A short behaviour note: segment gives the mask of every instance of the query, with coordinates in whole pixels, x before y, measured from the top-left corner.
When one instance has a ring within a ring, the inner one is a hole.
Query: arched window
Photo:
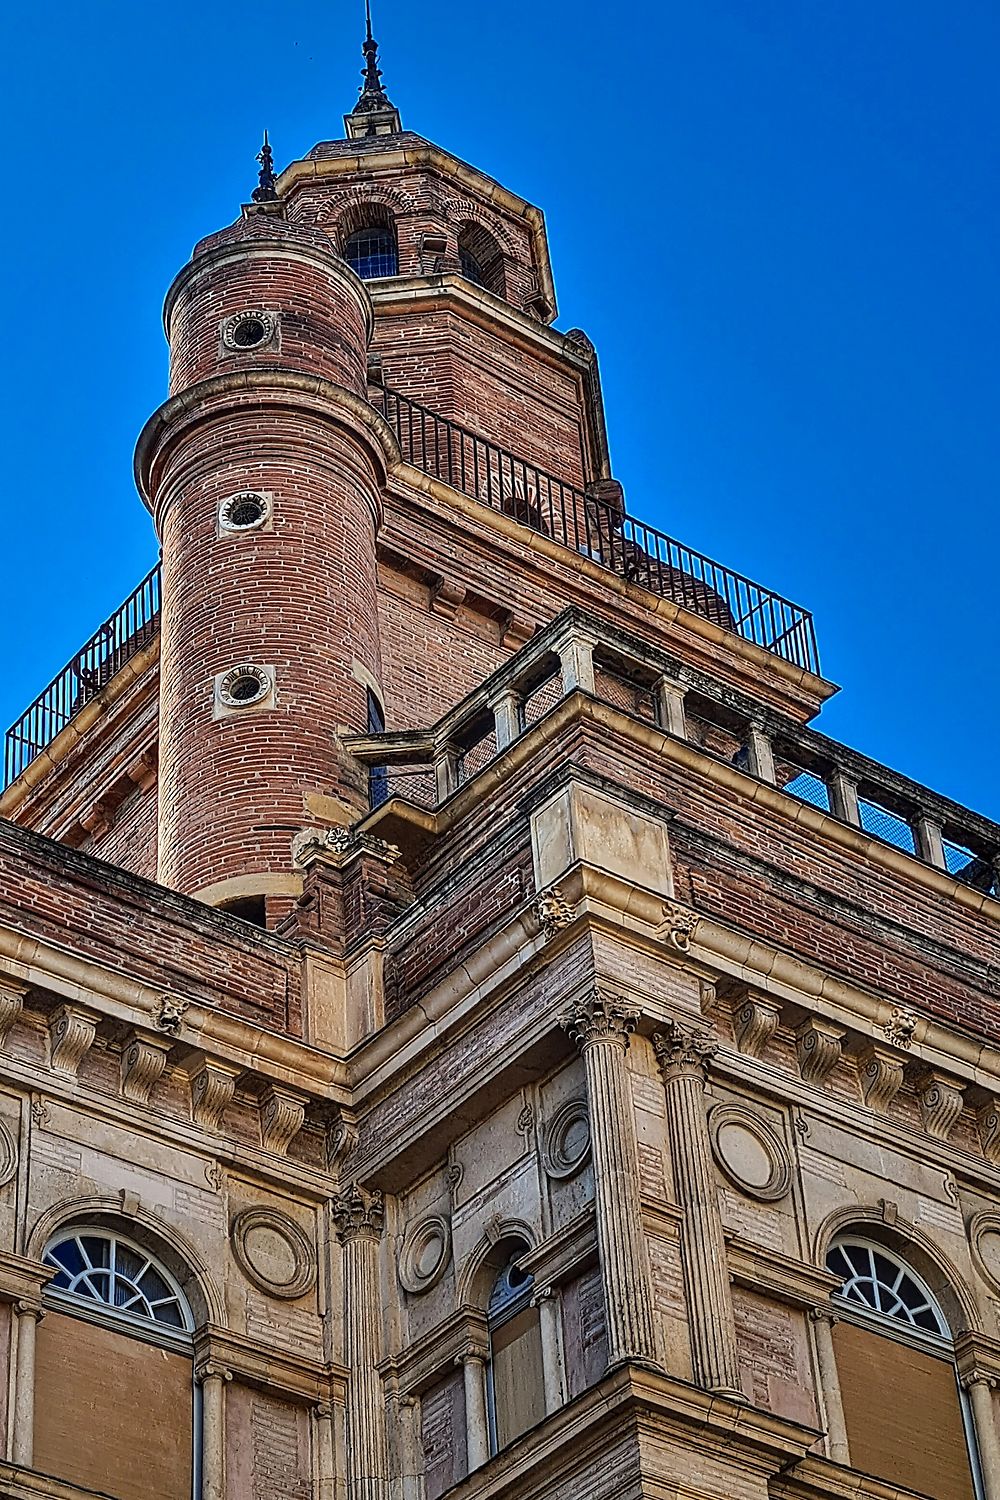
[[[492,236],[478,225],[465,224],[460,231],[458,238],[459,257],[462,274],[465,278],[500,297],[505,297],[505,280],[502,250]]]
[[[831,1244],[825,1266],[842,1280],[834,1299],[842,1311],[832,1333],[852,1467],[938,1500],[981,1500],[983,1493],[971,1416],[957,1378],[952,1333],[937,1298],[914,1268],[882,1243],[853,1235],[841,1235]]]
[[[491,1450],[498,1452],[545,1417],[545,1409],[542,1344],[538,1310],[530,1304],[535,1280],[516,1263],[529,1247],[516,1243],[513,1252],[494,1282],[487,1307],[487,1317],[490,1345],[487,1386]]]
[[[42,1260],[56,1272],[45,1291],[46,1313],[37,1331],[34,1468],[78,1486],[113,1494],[120,1500],[191,1500],[198,1492],[195,1440],[197,1427],[192,1342],[194,1319],[180,1284],[165,1264],[140,1243],[103,1227],[87,1224],[62,1229],[48,1244]]]
[[[350,234],[344,244],[343,257],[359,276],[364,280],[395,276],[398,270],[398,257],[395,233],[388,224],[371,223]]]

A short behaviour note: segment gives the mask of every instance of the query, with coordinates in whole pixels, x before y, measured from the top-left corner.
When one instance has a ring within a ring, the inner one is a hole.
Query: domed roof
[[[276,211],[274,206],[260,207],[255,205],[246,208],[240,218],[230,225],[202,239],[196,244],[192,253],[192,260],[229,244],[248,244],[256,242],[281,243],[335,257],[337,252],[329,236],[318,230],[300,222],[288,219],[282,211]]]

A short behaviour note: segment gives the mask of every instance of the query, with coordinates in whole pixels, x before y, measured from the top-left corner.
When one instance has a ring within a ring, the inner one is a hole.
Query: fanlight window
[[[844,1279],[838,1295],[846,1300],[862,1304],[871,1311],[943,1337],[949,1337],[949,1331],[930,1293],[909,1268],[886,1251],[862,1241],[842,1240],[831,1247],[827,1257],[827,1269]]]
[[[343,254],[346,261],[362,279],[373,279],[397,275],[398,257],[394,234],[390,228],[380,225],[371,225],[350,235],[345,244]]]
[[[48,1286],[51,1290],[103,1306],[118,1313],[183,1330],[190,1328],[189,1316],[180,1290],[167,1271],[140,1248],[114,1235],[79,1231],[54,1241],[45,1252],[44,1262],[58,1271]]]

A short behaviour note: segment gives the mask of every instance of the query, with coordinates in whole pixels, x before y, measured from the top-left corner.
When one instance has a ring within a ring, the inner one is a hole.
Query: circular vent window
[[[262,701],[271,691],[272,683],[269,674],[261,667],[251,664],[242,664],[226,674],[219,683],[219,697],[221,702],[227,706],[237,708],[249,707]]]
[[[259,310],[240,312],[228,318],[223,325],[222,334],[224,346],[232,350],[249,350],[260,346],[272,340],[276,327],[276,321],[273,315]]]
[[[228,498],[220,508],[219,523],[222,529],[234,532],[250,531],[262,527],[270,519],[271,505],[269,496],[261,492],[243,491]]]

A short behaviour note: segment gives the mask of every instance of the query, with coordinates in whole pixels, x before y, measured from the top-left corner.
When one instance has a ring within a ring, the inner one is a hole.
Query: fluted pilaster
[[[333,1200],[332,1211],[338,1237],[343,1247],[343,1271],[346,1362],[349,1370],[347,1402],[348,1491],[351,1500],[385,1500],[388,1473],[383,1386],[377,1368],[381,1353],[381,1302],[378,1271],[378,1248],[384,1221],[382,1194],[353,1186]]]
[[[739,1385],[735,1325],[726,1251],[703,1098],[707,1065],[716,1048],[715,1038],[709,1030],[670,1022],[653,1039],[665,1087],[668,1127],[677,1200],[684,1212],[681,1229],[682,1256],[694,1379],[697,1385],[742,1399]]]
[[[621,998],[596,989],[581,999],[560,1022],[581,1049],[587,1078],[595,1184],[596,1227],[605,1298],[610,1368],[626,1362],[657,1363],[652,1307],[650,1274],[641,1220],[634,1113],[624,1058],[639,1015]]]

